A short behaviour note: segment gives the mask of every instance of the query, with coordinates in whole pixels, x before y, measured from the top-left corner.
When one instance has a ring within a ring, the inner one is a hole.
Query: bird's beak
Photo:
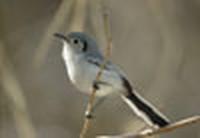
[[[70,41],[70,39],[63,34],[59,33],[54,33],[54,36],[58,38],[67,42],[68,44]]]

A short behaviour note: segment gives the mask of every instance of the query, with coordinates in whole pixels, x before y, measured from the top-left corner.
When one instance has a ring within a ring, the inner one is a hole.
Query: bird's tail
[[[125,95],[122,96],[122,97],[127,104],[132,108],[137,115],[141,118],[149,125],[155,128],[159,128],[164,127],[170,124],[170,121],[159,111],[152,105],[138,94],[136,91],[132,90],[132,88],[126,79],[125,81],[124,79],[124,83],[127,88],[127,89],[129,92]]]

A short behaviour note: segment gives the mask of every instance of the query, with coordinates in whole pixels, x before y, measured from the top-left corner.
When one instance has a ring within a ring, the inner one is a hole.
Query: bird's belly
[[[93,89],[93,82],[88,82],[86,79],[85,81],[81,81],[76,87],[82,92],[89,95],[92,93]],[[112,87],[108,86],[99,85],[97,90],[96,91],[96,96],[100,97],[105,96],[111,94],[114,90]]]
[[[91,94],[93,87],[93,82],[94,82],[96,78],[97,72],[95,72],[89,68],[76,67],[74,68],[70,68],[68,73],[70,74],[69,77],[71,81],[76,88],[83,93],[88,94],[88,95]],[[99,87],[96,92],[96,96],[103,97],[101,96],[105,96],[113,92],[113,87],[105,85],[101,85],[97,86]],[[101,80],[101,77],[100,78]]]
[[[92,85],[95,78],[95,76],[91,75],[89,70],[86,70],[82,68],[84,67],[79,67],[79,64],[76,64],[76,66],[72,65],[71,64],[69,69],[68,67],[68,74],[71,81],[76,88],[80,91],[84,93],[89,94],[91,93]]]
[[[84,73],[80,76],[82,77],[75,76],[78,75],[78,74],[75,75],[73,81],[74,79],[73,83],[75,86],[76,87],[83,93],[90,95],[92,93],[93,89],[93,83],[96,77],[96,74],[92,75],[88,75],[88,73]],[[96,91],[96,96],[100,96],[99,97],[107,95],[113,91],[113,89],[109,86],[105,86],[99,85],[97,90]]]
[[[99,72],[99,68],[92,66],[86,62],[81,62],[81,65],[80,63],[80,59],[79,62],[76,60],[72,60],[75,62],[68,62],[68,66],[67,64],[68,70],[68,74],[71,81],[75,86],[80,91],[86,94],[91,94],[94,81],[95,81],[97,73]],[[121,82],[119,76],[114,72],[103,71],[103,72],[100,78],[100,82],[104,82],[106,84],[98,84],[99,89],[96,91],[96,95],[99,96],[104,96],[109,94],[113,92],[121,91],[122,90],[121,85],[122,87]]]

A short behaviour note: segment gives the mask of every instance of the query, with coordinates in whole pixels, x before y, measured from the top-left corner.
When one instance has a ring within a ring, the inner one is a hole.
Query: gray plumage
[[[102,53],[99,49],[95,39],[84,33],[78,32],[73,32],[65,36],[61,34],[57,33],[55,35],[63,40],[63,47],[62,56],[65,62],[67,69],[68,74],[71,81],[78,89],[84,93],[90,94],[91,88],[94,82],[100,66],[104,60]],[[102,97],[100,96],[105,96],[114,93],[118,93],[122,98],[134,111],[137,115],[141,118],[149,125],[155,128],[159,127],[163,127],[169,124],[169,120],[162,114],[153,106],[138,94],[133,88],[127,78],[124,72],[115,65],[110,61],[106,65],[104,70],[100,78],[99,82],[96,82],[98,86],[97,87],[97,96]]]

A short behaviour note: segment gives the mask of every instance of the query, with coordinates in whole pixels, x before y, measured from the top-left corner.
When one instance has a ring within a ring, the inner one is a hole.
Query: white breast
[[[77,62],[77,58],[76,60],[71,50],[67,44],[64,44],[62,52],[62,56],[64,60],[65,65],[67,69],[67,71],[69,78],[72,82],[73,83],[75,83],[76,79],[76,72],[77,72],[74,64],[77,64],[73,62]]]
[[[63,47],[62,56],[65,62],[65,66],[66,65],[69,78],[74,85],[82,92],[88,94],[90,94],[93,83],[99,70],[100,69],[93,65],[92,65],[87,62],[84,61],[81,56],[78,56],[74,54],[71,50],[68,45]],[[110,92],[117,91],[119,90],[121,86],[121,82],[118,76],[115,72],[110,72],[104,71],[101,77],[101,80],[107,82],[108,82],[112,85],[110,86],[106,86],[106,85],[101,87],[101,91],[97,91],[97,96],[101,96],[109,94]]]
[[[64,60],[66,68],[67,68],[67,72],[70,80],[74,85],[77,88],[82,92],[86,93],[90,93],[90,87],[91,89],[93,79],[91,78],[88,79],[88,72],[89,74],[90,70],[84,70],[88,68],[83,66],[85,66],[84,63],[82,63],[81,57],[74,54],[68,46],[66,43],[66,46],[63,47],[62,56]]]

